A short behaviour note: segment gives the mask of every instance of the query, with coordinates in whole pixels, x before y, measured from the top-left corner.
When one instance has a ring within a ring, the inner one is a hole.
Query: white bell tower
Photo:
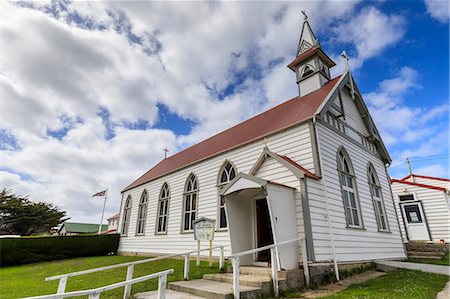
[[[330,80],[330,73],[329,69],[336,64],[325,53],[322,49],[311,28],[305,11],[302,11],[304,18],[303,25],[298,46],[296,58],[287,66],[296,73],[296,75],[300,98],[320,88]]]

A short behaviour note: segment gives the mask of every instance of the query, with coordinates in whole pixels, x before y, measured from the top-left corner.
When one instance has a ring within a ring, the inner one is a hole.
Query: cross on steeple
[[[341,55],[344,59],[346,69],[347,73],[348,71],[350,84],[351,90],[351,96],[354,101],[355,99],[355,90],[352,77],[350,70],[349,62],[349,58],[347,55],[345,50],[343,51],[342,51]]]
[[[302,13],[304,17],[304,21],[305,21],[309,18],[308,17],[306,13],[305,10],[302,10],[301,13]]]
[[[168,158],[167,157],[167,155],[169,151],[167,148],[168,147],[164,148],[163,151],[165,152],[164,156],[165,155],[164,159]]]
[[[341,55],[344,59],[345,65],[347,71],[350,71],[349,62],[349,58],[346,53],[345,49],[344,51],[342,51]]]

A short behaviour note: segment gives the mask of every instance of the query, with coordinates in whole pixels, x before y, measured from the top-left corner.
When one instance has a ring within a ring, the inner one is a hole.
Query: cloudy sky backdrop
[[[73,221],[99,222],[102,202],[99,198],[91,198],[91,194],[110,187],[106,216],[118,212],[121,197],[120,190],[162,159],[165,146],[173,154],[209,136],[297,95],[295,76],[286,66],[294,57],[302,22],[301,9],[307,10],[311,24],[324,49],[338,64],[332,72],[337,76],[344,68],[338,53],[345,49],[351,58],[352,71],[394,161],[389,171],[394,178],[408,174],[404,158],[410,156],[416,173],[448,177],[449,31],[447,0],[411,1],[370,1],[218,2],[125,2],[117,1],[79,2],[75,1],[31,2],[1,1],[1,67],[0,186],[39,201],[51,202],[68,212]]]

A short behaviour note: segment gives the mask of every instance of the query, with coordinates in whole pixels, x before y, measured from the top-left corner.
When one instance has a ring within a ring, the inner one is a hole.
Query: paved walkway
[[[365,272],[348,277],[338,282],[322,286],[315,290],[310,290],[301,293],[302,298],[318,298],[323,297],[334,294],[346,289],[351,285],[360,283],[382,276],[387,273],[375,271],[367,271]]]
[[[201,297],[181,292],[166,289],[166,298],[171,299],[206,299],[203,297]],[[149,291],[151,292],[146,292],[135,294],[132,299],[156,299],[158,298],[157,293],[157,291]]]
[[[450,280],[446,285],[444,289],[442,291],[438,293],[436,299],[446,299],[450,298]]]
[[[419,270],[425,272],[433,273],[437,274],[441,274],[450,276],[450,266],[438,265],[418,263],[405,262],[393,261],[377,261],[376,264],[380,266],[379,268],[383,270],[391,270],[394,268],[400,268],[414,270]]]

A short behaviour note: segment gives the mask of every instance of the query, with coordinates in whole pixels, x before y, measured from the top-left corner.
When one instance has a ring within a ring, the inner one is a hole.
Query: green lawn
[[[359,284],[352,285],[349,288],[331,296],[322,297],[328,299],[364,298],[403,299],[434,299],[437,293],[443,289],[445,285],[449,280],[449,276],[421,272],[410,270],[398,269],[378,278]]]
[[[407,259],[406,262],[424,263],[429,264],[445,265],[449,266],[450,264],[449,252],[447,252],[445,256],[441,260],[427,259]]]
[[[114,264],[144,259],[143,257],[107,256],[95,257],[80,258],[24,265],[0,268],[0,299],[10,299],[41,295],[56,293],[58,281],[44,281],[45,277]],[[66,292],[94,288],[125,280],[126,274],[126,267],[124,267],[70,278],[69,277]],[[135,266],[134,277],[141,276],[172,268],[176,271],[168,277],[169,281],[183,280],[183,274],[184,260],[169,259],[165,260],[152,262]],[[218,263],[213,264],[213,268],[209,268],[208,262],[201,262],[200,268],[196,268],[195,261],[191,261],[190,270],[190,279],[195,279],[200,278],[206,273],[218,273]],[[132,290],[132,294],[140,292],[157,289],[157,279],[153,279],[148,281],[133,285]],[[102,293],[101,298],[121,298],[123,291],[123,287],[109,292]]]

